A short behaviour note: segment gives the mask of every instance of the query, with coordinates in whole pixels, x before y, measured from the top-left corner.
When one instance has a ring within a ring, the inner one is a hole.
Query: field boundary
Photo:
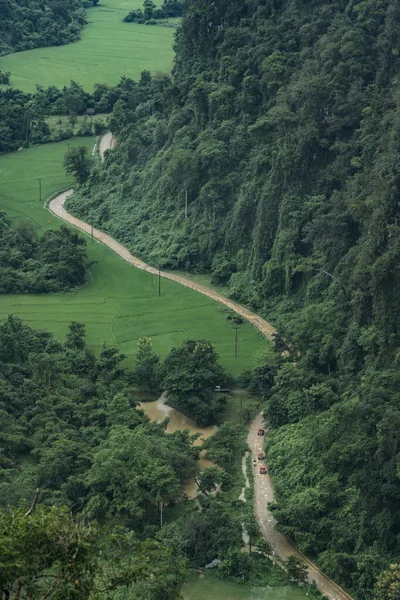
[[[270,340],[272,340],[277,331],[271,324],[263,319],[258,315],[236,302],[201,284],[196,283],[181,276],[166,272],[151,266],[140,259],[132,255],[127,248],[109,235],[81,220],[71,214],[64,208],[64,204],[68,197],[74,192],[72,188],[58,194],[47,202],[46,207],[53,215],[72,225],[99,242],[107,246],[127,262],[138,269],[148,272],[159,277],[173,281],[200,293],[212,299],[221,305],[225,306],[244,318]]]

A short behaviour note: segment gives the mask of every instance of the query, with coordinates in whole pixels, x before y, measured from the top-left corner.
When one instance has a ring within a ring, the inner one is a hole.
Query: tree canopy
[[[0,213],[0,293],[5,294],[32,293],[43,293],[68,291],[86,282],[86,271],[84,263],[86,256],[86,243],[84,239],[64,225],[57,230],[49,230],[39,237],[35,229],[30,222],[26,221],[14,228],[4,213]]]
[[[378,575],[398,560],[400,524],[398,354],[400,343],[400,316],[398,164],[399,72],[400,40],[396,24],[400,17],[396,0],[310,2],[249,0],[192,1],[188,4],[176,37],[176,58],[172,78],[144,74],[129,96],[115,103],[110,123],[119,145],[67,205],[84,218],[90,214],[95,223],[129,245],[134,253],[161,267],[211,274],[214,283],[225,284],[231,297],[250,305],[280,328],[280,357],[255,374],[253,383],[269,401],[266,416],[274,431],[268,441],[269,459],[277,493],[276,515],[282,528],[305,551],[316,557],[327,573],[362,600],[371,600]],[[178,392],[177,401],[189,407],[189,393],[181,399]],[[188,392],[196,384],[185,377]]]

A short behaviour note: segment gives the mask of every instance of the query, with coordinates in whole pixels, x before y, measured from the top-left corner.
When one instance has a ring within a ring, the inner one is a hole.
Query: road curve
[[[231,309],[254,325],[263,334],[270,339],[277,331],[272,325],[251,311],[239,304],[204,286],[179,275],[160,271],[134,256],[121,244],[110,236],[68,213],[64,207],[65,200],[74,192],[70,189],[61,193],[48,203],[48,208],[54,215],[84,232],[109,247],[128,263],[140,269],[173,281],[192,289],[210,298]],[[309,581],[315,580],[320,591],[332,600],[354,600],[345,591],[327,577],[292,544],[288,538],[277,531],[275,519],[267,507],[267,503],[274,500],[273,488],[269,475],[260,475],[258,471],[254,473],[254,504],[255,512],[263,536],[271,542],[278,556],[283,559],[294,554],[305,560],[308,566]],[[256,456],[262,444],[258,431],[259,427],[263,426],[262,417],[260,413],[250,426],[247,442],[253,456]],[[103,159],[105,150],[114,148],[115,139],[109,131],[101,138],[99,147],[100,155]]]
[[[93,234],[93,238],[109,247],[123,259],[137,268],[153,274],[158,275],[159,271],[133,255],[121,244],[107,234],[95,228],[90,225],[68,213],[64,206],[66,200],[73,192],[72,188],[61,193],[48,203],[48,209],[56,216],[79,229],[89,235]],[[194,290],[208,297],[234,311],[247,320],[262,333],[268,338],[271,339],[276,330],[273,326],[251,311],[237,303],[210,289],[205,286],[194,282],[182,276],[171,273],[160,271],[161,277],[174,281]]]
[[[104,156],[104,154],[106,150],[110,150],[114,148],[115,144],[115,139],[112,133],[108,132],[102,136],[100,140],[99,147],[99,153],[102,159]]]
[[[259,472],[259,463],[253,468],[254,476],[254,510],[262,535],[271,542],[277,554],[281,559],[285,559],[290,555],[295,555],[304,560],[308,567],[308,577],[310,582],[315,581],[317,586],[321,592],[332,600],[353,600],[351,596],[326,576],[293,545],[287,537],[277,531],[277,525],[272,513],[268,509],[267,503],[274,501],[274,494],[271,479],[269,475],[261,475]],[[262,414],[259,414],[252,423],[249,430],[247,441],[249,447],[253,458],[256,458],[259,451],[263,449],[263,444],[264,438],[258,436],[258,429],[263,426]]]

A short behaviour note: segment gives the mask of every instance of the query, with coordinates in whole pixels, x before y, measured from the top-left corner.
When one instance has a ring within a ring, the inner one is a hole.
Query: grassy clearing
[[[86,115],[78,115],[76,118],[76,123],[72,127],[69,117],[65,115],[53,115],[46,118],[46,122],[49,127],[51,132],[52,138],[61,131],[72,130],[74,136],[84,124],[90,124],[90,118]],[[93,121],[98,121],[106,124],[109,117],[109,114],[102,114],[100,113],[93,116]]]
[[[142,7],[142,0],[101,0],[99,7],[87,9],[88,24],[83,31],[81,40],[75,43],[56,47],[42,48],[11,54],[0,58],[0,70],[11,72],[11,85],[24,91],[34,91],[36,83],[46,87],[54,85],[60,88],[73,80],[81,84],[88,91],[92,90],[94,83],[116,84],[123,75],[137,80],[144,69],[154,72],[171,72],[173,57],[172,43],[175,29],[171,27],[141,25],[122,22],[123,17],[131,10]]]
[[[198,573],[191,573],[187,581],[182,588],[182,593],[184,600],[203,600],[207,598],[215,600],[304,600],[307,594],[300,588],[292,586],[278,587],[256,587],[249,584],[244,584],[240,585],[232,581],[220,579],[208,573],[199,575]]]
[[[157,277],[134,268],[122,260],[110,250],[95,241],[92,245],[88,237],[88,261],[97,261],[90,268],[90,282],[75,293],[42,296],[26,295],[0,296],[0,319],[12,312],[21,317],[31,326],[50,330],[60,339],[64,338],[70,321],[75,320],[83,322],[87,325],[88,342],[97,351],[103,342],[119,346],[131,361],[136,352],[136,344],[138,337],[146,335],[152,337],[155,350],[164,357],[172,347],[191,337],[210,340],[215,346],[223,363],[234,375],[257,364],[267,344],[266,340],[252,327],[246,323],[239,327],[238,359],[234,359],[234,331],[217,304],[202,295],[167,280],[161,280],[161,298],[158,297]],[[64,173],[62,164],[67,145],[76,146],[84,144],[92,148],[93,138],[75,138],[65,142],[46,145],[13,153],[0,157],[0,210],[4,210],[14,219],[28,218],[41,229],[58,227],[61,222],[43,208],[44,197],[67,186],[72,182]],[[39,183],[37,178],[42,178],[42,203],[39,199]]]

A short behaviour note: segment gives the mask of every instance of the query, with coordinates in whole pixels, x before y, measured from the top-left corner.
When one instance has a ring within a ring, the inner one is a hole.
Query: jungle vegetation
[[[398,370],[400,337],[399,218],[399,106],[400,7],[395,0],[309,2],[270,0],[191,0],[176,36],[176,59],[172,78],[145,76],[128,97],[115,103],[110,123],[120,142],[103,166],[96,164],[87,182],[69,202],[70,210],[121,240],[135,254],[161,267],[211,274],[214,282],[228,286],[231,297],[246,303],[271,320],[281,331],[276,346],[287,354],[261,369],[258,385],[270,397],[266,416],[274,431],[268,441],[268,456],[277,492],[276,515],[283,530],[331,576],[362,600],[371,600],[378,579],[400,557],[400,384]]]
[[[49,230],[39,237],[34,226],[28,221],[24,221],[14,228],[5,214],[0,212],[0,294],[44,293],[68,291],[86,282],[86,272],[84,261],[86,254],[86,241],[64,225],[55,231]]]
[[[34,330],[11,314],[0,326],[0,443],[0,545],[2,549],[0,576],[0,598],[15,600],[23,598],[58,600],[66,595],[78,599],[172,600],[178,597],[187,566],[201,567],[218,557],[222,561],[220,574],[272,585],[288,585],[289,577],[268,559],[268,548],[252,558],[241,551],[243,511],[252,511],[237,499],[241,485],[241,455],[245,448],[245,429],[228,421],[207,442],[206,448],[216,465],[199,473],[197,463],[201,447],[193,445],[197,437],[186,431],[166,432],[167,421],[160,423],[152,422],[139,407],[134,395],[147,384],[156,390],[169,364],[181,350],[177,349],[163,362],[154,354],[149,337],[139,340],[139,352],[135,365],[124,366],[124,355],[116,348],[103,346],[98,356],[86,345],[84,324],[72,321],[64,343],[57,342],[48,332]],[[195,474],[202,492],[194,502],[187,501],[181,485]],[[212,347],[202,342],[190,341],[182,347],[181,353],[197,347],[214,365],[216,356]],[[189,363],[186,370],[181,366],[183,388],[194,368]],[[196,369],[199,379],[205,368],[203,359]]]
[[[27,50],[39,47],[50,46],[57,46],[75,41],[80,38],[80,32],[85,23],[85,6],[96,5],[99,0],[3,0],[0,5],[0,56],[11,52]]]

